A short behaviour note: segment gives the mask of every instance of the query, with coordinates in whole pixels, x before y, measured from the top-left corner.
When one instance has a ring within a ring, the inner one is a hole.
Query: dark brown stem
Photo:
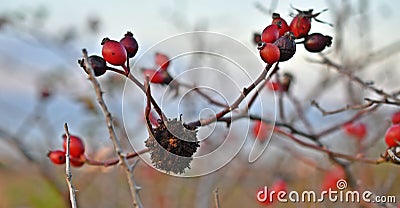
[[[248,87],[243,89],[242,93],[241,94],[236,100],[233,104],[228,107],[227,107],[218,113],[214,116],[202,120],[198,120],[190,123],[185,124],[188,126],[195,127],[201,126],[205,126],[216,121],[235,109],[238,108],[239,104],[246,98],[248,94],[260,84],[266,77],[272,66],[268,64],[263,71],[255,81]],[[277,63],[268,78],[268,79],[279,69]]]
[[[336,158],[340,158],[345,159],[349,161],[359,162],[373,164],[379,164],[387,162],[385,159],[381,158],[373,160],[374,159],[369,159],[361,157],[354,156],[341,153],[334,152],[324,147],[305,142],[299,139],[292,134],[286,132],[276,127],[271,127],[273,130],[275,132],[285,136],[290,139],[299,144],[305,147],[306,147],[323,152]]]
[[[103,161],[99,161],[93,160],[89,158],[85,158],[85,163],[89,165],[96,166],[102,166],[107,167],[116,165],[120,162],[119,158],[115,158]],[[136,157],[142,154],[149,152],[149,149],[144,149],[142,150],[137,152],[127,153],[126,155],[126,159],[131,159]]]
[[[208,95],[200,89],[197,87],[193,85],[193,86],[189,84],[181,82],[178,82],[174,80],[178,85],[186,88],[194,90],[197,93],[201,96],[205,98],[206,100],[212,104],[217,105],[215,106],[226,107],[224,108],[228,107],[227,104],[220,102],[214,99]]]

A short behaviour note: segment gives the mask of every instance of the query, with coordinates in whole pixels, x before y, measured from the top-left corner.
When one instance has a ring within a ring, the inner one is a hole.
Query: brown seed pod
[[[274,42],[274,46],[275,45],[279,48],[280,52],[280,57],[279,61],[282,62],[289,60],[291,58],[292,58],[296,51],[296,44],[294,40],[295,39],[292,32],[286,32],[284,36],[281,37]]]
[[[192,156],[197,150],[199,143],[196,136],[197,132],[198,131],[186,129],[181,121],[177,119],[173,119],[167,121],[161,122],[159,126],[155,128],[153,128],[149,138],[145,142],[145,146],[149,148],[152,162],[156,168],[166,171],[167,173],[172,172],[178,174],[184,173],[186,168],[190,168],[190,163],[193,159]]]

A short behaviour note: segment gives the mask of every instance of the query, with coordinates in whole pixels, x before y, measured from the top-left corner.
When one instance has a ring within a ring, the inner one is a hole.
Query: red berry
[[[283,180],[281,179],[277,181],[270,187],[269,188],[268,186],[267,193],[264,193],[259,196],[262,199],[266,199],[266,200],[262,202],[263,201],[259,202],[264,205],[270,205],[273,203],[278,201],[278,196],[279,192],[287,192],[287,183]],[[257,192],[257,195],[260,191],[265,192],[264,188],[260,188]],[[271,199],[269,198],[272,194],[272,197]],[[273,191],[274,192],[273,195],[271,192]],[[266,194],[266,196],[264,195]]]
[[[67,161],[66,160],[65,152],[60,150],[55,150],[53,151],[49,151],[47,155],[51,161],[52,163],[57,164],[63,164]]]
[[[311,24],[312,10],[308,10],[310,11],[300,11],[293,19],[290,24],[290,31],[293,32],[294,35],[297,39],[305,37],[307,35],[311,28]]]
[[[296,51],[296,42],[295,44],[293,33],[289,32],[288,31],[285,35],[279,38],[273,43],[279,48],[280,52],[280,56],[279,61],[282,62],[289,60],[291,58],[292,58]]]
[[[398,124],[391,126],[386,132],[385,137],[385,141],[388,146],[391,147],[399,146],[400,138],[400,124]]]
[[[47,99],[52,95],[50,87],[46,86],[42,88],[40,94],[40,98],[44,100]]]
[[[272,16],[273,19],[272,24],[275,24],[280,25],[279,33],[279,37],[283,36],[284,34],[290,30],[290,28],[286,21],[282,18],[281,19],[280,14],[276,13],[273,13]]]
[[[338,166],[336,166],[336,167],[326,172],[323,179],[321,188],[323,192],[324,191],[329,191],[329,189],[336,190],[338,189],[337,185],[337,181],[343,179],[345,179],[345,173],[342,167]]]
[[[279,34],[280,26],[279,26],[276,24],[272,24],[268,26],[263,30],[263,31],[261,35],[261,40],[266,43],[272,43],[276,41],[279,38]]]
[[[70,160],[70,164],[75,167],[79,167],[83,166],[85,162],[80,158],[74,157],[73,158],[71,154]]]
[[[326,48],[324,47],[330,47],[332,43],[332,37],[328,36],[325,36],[319,33],[314,33],[305,37],[304,45],[306,50],[310,52],[320,52]]]
[[[265,142],[267,140],[268,136],[268,128],[267,124],[262,121],[258,120],[254,123],[252,131],[254,137],[261,142]]]
[[[151,83],[163,84],[164,82],[164,78],[161,72],[154,69],[145,69],[144,68],[143,73],[145,77],[148,76],[150,80]]]
[[[84,154],[85,150],[84,144],[82,140],[78,137],[76,136],[70,135],[70,156],[72,157],[79,158]],[[67,141],[65,133],[63,136],[64,141],[63,144],[64,151],[66,151]]]
[[[107,68],[105,60],[101,57],[96,55],[93,55],[88,57],[88,61],[92,68],[93,68],[94,74],[97,77],[102,75],[106,72]],[[84,60],[84,59],[80,60],[78,62],[83,69],[84,67],[86,74],[87,72],[86,66]]]
[[[282,180],[284,179],[280,179],[276,181],[271,188],[271,190],[274,190],[276,194],[277,193],[278,193],[282,191],[287,192],[287,185],[286,181]]]
[[[127,52],[125,48],[120,42],[106,38],[105,37],[102,41],[102,46],[103,44],[102,50],[102,54],[104,59],[109,63],[116,66],[120,66],[124,65],[127,60]]]
[[[395,124],[399,124],[400,122],[400,111],[399,111],[395,113],[394,113],[392,117],[392,123]]]
[[[278,62],[280,58],[280,52],[279,48],[275,45],[270,43],[263,43],[259,44],[260,54],[261,59],[266,63],[271,65],[272,64]]]
[[[130,58],[134,57],[136,54],[138,50],[138,44],[135,38],[134,38],[132,33],[128,31],[125,35],[124,38],[121,39],[120,42],[125,48],[127,52],[127,56]]]
[[[364,139],[367,133],[367,128],[365,124],[363,123],[359,123],[355,124],[351,123],[348,123],[343,126],[345,132],[349,135],[354,137],[360,141]]]
[[[268,82],[266,83],[269,90],[270,89],[272,91],[278,91],[282,88],[281,87],[279,83],[270,81],[271,82]]]
[[[169,64],[169,60],[168,56],[164,55],[166,54],[160,53],[157,52],[155,55],[155,61],[156,65],[160,67],[160,69],[165,70],[168,68]]]

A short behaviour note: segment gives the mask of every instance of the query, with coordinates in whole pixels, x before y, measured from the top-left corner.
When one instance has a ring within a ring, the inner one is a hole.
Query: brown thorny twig
[[[137,164],[138,160],[132,165],[129,164],[126,155],[123,151],[120,141],[117,137],[114,127],[113,120],[112,116],[107,106],[104,101],[103,97],[103,93],[97,80],[94,76],[93,68],[91,66],[88,61],[88,55],[86,49],[82,50],[85,66],[90,80],[94,88],[96,94],[97,100],[103,112],[105,117],[110,138],[112,140],[114,148],[117,154],[120,163],[125,171],[129,186],[131,194],[132,199],[133,207],[142,207],[139,195],[140,188],[136,184],[133,173],[134,169]]]
[[[66,173],[66,179],[69,191],[69,193],[71,205],[72,208],[77,208],[76,195],[76,190],[72,183],[72,176],[70,166],[70,134],[69,132],[67,122],[66,124],[65,122],[64,127],[66,138],[66,165],[65,169]]]

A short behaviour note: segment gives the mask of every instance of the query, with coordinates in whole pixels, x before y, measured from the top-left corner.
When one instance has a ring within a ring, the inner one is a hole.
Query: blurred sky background
[[[81,48],[88,48],[90,53],[100,54],[101,50],[100,42],[102,38],[120,39],[127,30],[132,30],[140,44],[139,54],[161,41],[171,36],[186,32],[197,30],[205,30],[225,34],[240,41],[256,53],[256,48],[252,41],[252,32],[259,32],[271,22],[271,17],[261,12],[255,6],[256,2],[266,7],[270,5],[270,1],[233,1],[211,0],[196,1],[192,0],[140,1],[97,1],[93,0],[81,1],[76,0],[64,1],[32,0],[33,1],[15,0],[1,2],[0,13],[4,15],[14,12],[23,13],[42,8],[46,17],[44,22],[39,29],[47,35],[54,37],[72,27],[76,27],[79,33],[79,38],[67,46],[57,47],[53,45],[44,46],[41,42],[34,44],[36,40],[29,42],[29,31],[24,32],[14,28],[2,28],[0,35],[0,61],[2,65],[0,69],[0,112],[4,119],[0,120],[0,125],[11,128],[26,114],[32,110],[32,104],[35,99],[35,86],[38,81],[34,76],[41,75],[57,68],[69,68],[72,76],[79,75],[80,82],[85,82],[79,70],[72,72],[71,68],[76,67],[76,62],[81,56]],[[400,2],[387,0],[370,1],[369,9],[371,26],[368,30],[372,41],[371,44],[357,45],[360,34],[345,31],[347,39],[346,45],[350,55],[355,54],[366,49],[374,48],[378,49],[398,39],[398,22],[400,15],[398,11]],[[303,10],[312,8],[317,12],[329,7],[330,4],[347,3],[351,5],[365,1],[323,1],[299,0],[295,1],[279,0],[274,11],[280,13],[290,24],[290,5]],[[314,54],[306,54],[304,49],[299,47],[296,58],[288,64],[281,64],[289,70],[295,71],[300,67],[304,76],[296,83],[300,86],[305,85],[309,86],[320,71],[312,70],[317,66],[307,63],[304,57],[319,58]],[[87,18],[97,18],[100,22],[100,28],[98,33],[94,35],[85,30]],[[311,32],[320,32],[334,37],[334,29],[327,25],[313,22]],[[353,8],[352,18],[356,20],[349,22],[348,28],[363,28],[362,21],[356,18],[363,17],[356,12],[357,8]],[[320,15],[318,19],[333,23],[332,16],[335,12],[335,8],[329,8],[330,10]],[[62,106],[55,104],[52,110],[61,111],[65,108],[66,102],[61,100]],[[393,67],[394,59],[388,61],[387,68]],[[296,87],[297,92],[302,93],[302,87]],[[64,122],[65,118],[60,116],[60,121]]]

